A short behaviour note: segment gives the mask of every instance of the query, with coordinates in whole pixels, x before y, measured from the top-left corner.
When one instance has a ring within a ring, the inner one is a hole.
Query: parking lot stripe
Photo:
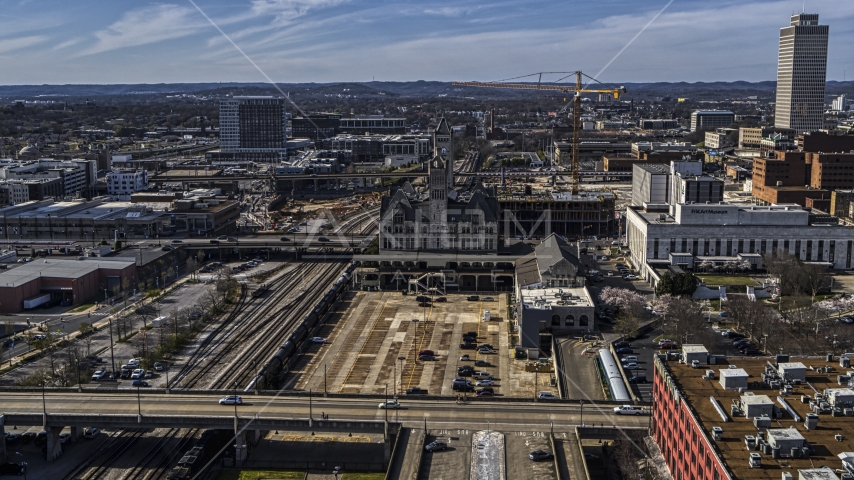
[[[351,364],[347,375],[341,383],[341,387],[338,393],[341,393],[353,372],[358,356],[362,354],[368,339],[373,332],[383,315],[383,313],[388,302],[387,297],[383,303],[382,309],[380,311],[379,315],[376,316],[373,324],[370,330],[367,334],[360,335],[359,340],[363,343],[359,351],[359,355],[350,359],[352,363]],[[384,298],[387,294],[383,294]]]

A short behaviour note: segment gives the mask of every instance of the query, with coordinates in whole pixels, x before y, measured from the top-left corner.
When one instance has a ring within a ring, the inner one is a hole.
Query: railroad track
[[[144,432],[143,429],[127,429],[119,431],[115,436],[109,438],[101,444],[96,452],[64,478],[64,480],[93,480],[104,478],[108,475],[113,464],[132,446],[141,438]]]
[[[164,477],[170,465],[175,458],[182,454],[188,442],[195,437],[196,430],[192,429],[170,429],[170,431],[158,440],[154,446],[147,452],[141,463],[134,467],[129,473],[124,476],[124,480],[143,480],[156,479]],[[170,441],[177,439],[170,449],[165,450]]]
[[[276,352],[300,323],[306,312],[310,312],[314,306],[322,297],[327,287],[339,276],[346,263],[342,262],[335,262],[327,265],[315,263],[310,271],[315,276],[307,283],[306,294],[297,297],[295,301],[271,307],[261,325],[245,332],[244,338],[256,338],[261,341],[249,344],[211,381],[211,388],[231,389],[236,381],[240,385],[243,380],[250,379],[256,374],[256,367],[264,365]]]
[[[212,332],[207,337],[182,368],[172,383],[172,388],[192,388],[197,386],[204,377],[208,373],[216,366],[218,360],[231,351],[243,340],[249,337],[249,329],[243,328],[259,315],[264,315],[278,306],[282,300],[287,301],[288,290],[283,287],[305,276],[314,265],[298,264],[295,268],[279,275],[267,282],[268,288],[272,292],[268,298],[260,297],[258,302],[246,302],[247,291],[243,284],[241,296],[243,302],[239,301],[227,320],[223,322]],[[279,299],[280,294],[286,298]],[[254,305],[248,310],[249,305]]]

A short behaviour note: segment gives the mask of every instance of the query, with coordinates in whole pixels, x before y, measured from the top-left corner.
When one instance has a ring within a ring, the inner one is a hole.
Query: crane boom
[[[617,88],[607,89],[588,89],[582,88],[582,72],[577,71],[575,85],[558,85],[554,84],[544,85],[540,82],[534,83],[479,82],[475,81],[453,81],[452,86],[459,86],[483,88],[492,88],[526,90],[560,91],[566,93],[573,93],[573,135],[571,164],[572,186],[572,195],[577,194],[579,189],[580,124],[581,108],[581,93],[607,93],[612,95],[614,99],[618,99],[621,93],[626,93],[626,88],[622,86]]]

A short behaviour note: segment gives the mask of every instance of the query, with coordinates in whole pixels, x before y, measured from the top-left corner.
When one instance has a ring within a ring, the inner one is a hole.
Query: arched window
[[[579,319],[579,326],[588,326],[589,322],[588,317],[587,315],[581,315]]]
[[[561,322],[559,321],[561,320],[559,315],[553,315],[552,318],[552,326],[560,326]]]
[[[568,326],[575,326],[575,317],[572,315],[567,315],[565,319],[565,325]]]

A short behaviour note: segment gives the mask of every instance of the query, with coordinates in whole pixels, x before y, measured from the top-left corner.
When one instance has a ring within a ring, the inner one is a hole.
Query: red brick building
[[[104,300],[105,289],[109,298],[136,285],[136,261],[122,258],[106,259],[93,257],[79,260],[53,259],[38,259],[0,273],[0,313],[16,313],[24,310],[24,301],[45,294],[51,294],[50,301],[60,302],[73,306],[92,299]]]

